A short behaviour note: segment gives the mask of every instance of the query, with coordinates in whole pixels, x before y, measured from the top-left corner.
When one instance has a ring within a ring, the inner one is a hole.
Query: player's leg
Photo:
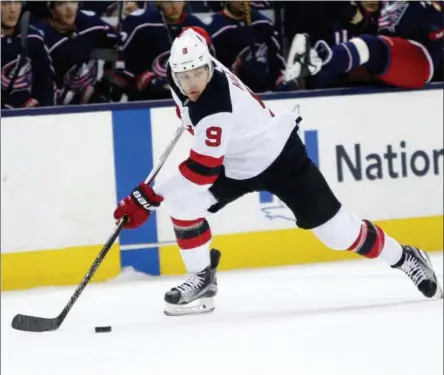
[[[320,87],[327,86],[333,78],[352,71],[362,65],[370,75],[392,86],[408,88],[420,88],[430,81],[434,75],[433,60],[426,48],[419,43],[398,37],[379,36],[364,34],[347,41],[330,47],[325,42],[321,41],[316,44],[316,51],[322,59],[322,70],[319,66],[310,73],[317,74],[314,78],[315,86]],[[299,35],[296,41],[300,41],[299,51],[303,51],[308,42],[308,36]],[[296,76],[304,74],[303,69],[296,63],[293,70]],[[306,50],[304,55],[313,54],[312,50]]]
[[[165,315],[180,315],[193,314],[213,311],[215,307],[213,298],[217,293],[217,281],[216,272],[221,254],[217,249],[211,249],[211,229],[206,217],[209,213],[213,213],[248,192],[244,183],[226,178],[223,172],[210,190],[188,197],[181,197],[176,200],[166,201],[172,220],[178,246],[186,269],[190,276],[188,280],[167,292],[165,296]]]
[[[421,88],[432,79],[434,72],[432,59],[426,48],[417,42],[411,41],[398,37],[389,37],[379,36],[378,38],[384,43],[388,51],[388,60],[382,72],[378,76],[379,79],[386,83],[394,86],[410,88]]]
[[[308,157],[301,141],[297,135],[292,135],[292,146],[285,149],[267,176],[268,190],[280,198],[294,213],[298,227],[310,230],[327,246],[334,250],[346,250],[351,251],[371,259],[379,258],[392,267],[400,269],[406,273],[422,293],[428,297],[433,297],[438,289],[437,279],[426,253],[411,246],[402,246],[398,241],[391,237],[375,224],[367,220],[362,220],[342,206],[332,191],[321,173]]]
[[[206,217],[208,207],[215,203],[214,198],[207,190],[202,193],[164,201],[170,214],[177,242],[189,278],[181,284],[174,287],[165,294],[165,307],[164,311],[166,315],[180,315],[210,312],[214,310],[214,303],[213,298],[217,292],[217,285],[216,272],[220,257],[220,251],[210,249],[211,241],[211,230]]]

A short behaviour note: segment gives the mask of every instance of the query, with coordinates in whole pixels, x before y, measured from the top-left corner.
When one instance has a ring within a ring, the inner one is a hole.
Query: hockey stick
[[[15,68],[14,73],[8,85],[6,93],[6,97],[10,97],[9,96],[13,88],[13,86],[17,78],[21,68],[22,63],[27,57],[27,46],[28,30],[30,19],[30,12],[26,11],[22,16],[20,22],[20,41],[21,51]]]
[[[127,220],[126,216],[120,220],[120,221],[112,234],[102,249],[97,256],[92,265],[77,288],[60,314],[54,318],[45,318],[33,316],[18,314],[12,319],[12,327],[17,330],[33,332],[38,332],[53,331],[59,328],[89,282],[102,262],[117,238]],[[166,147],[164,151],[160,156],[156,166],[149,174],[145,181],[146,184],[151,184],[161,169],[185,130],[185,127],[182,126],[177,129],[173,138]]]

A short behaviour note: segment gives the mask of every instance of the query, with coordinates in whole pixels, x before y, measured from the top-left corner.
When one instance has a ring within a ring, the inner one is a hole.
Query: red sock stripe
[[[355,252],[365,257],[372,259],[377,258],[380,254],[384,246],[385,240],[385,234],[383,230],[374,224],[365,220],[362,224],[359,235],[355,241],[348,250]]]
[[[190,250],[205,244],[211,240],[211,230],[209,229],[200,235],[190,239],[177,239],[178,246],[183,250]]]
[[[174,225],[181,227],[190,227],[203,222],[206,219],[204,218],[200,218],[193,220],[181,220],[173,218],[171,218],[172,221]]]
[[[173,223],[175,226],[174,231],[175,229],[176,239],[179,247],[183,250],[190,250],[205,244],[211,240],[211,230],[209,225],[206,220],[202,218],[194,220],[187,221],[179,220],[172,218]]]

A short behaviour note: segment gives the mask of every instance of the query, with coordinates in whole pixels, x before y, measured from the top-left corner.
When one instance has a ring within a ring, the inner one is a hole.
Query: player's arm
[[[207,117],[200,121],[196,127],[195,138],[188,158],[181,163],[175,173],[165,182],[156,184],[153,188],[142,182],[129,196],[120,202],[114,213],[114,219],[119,220],[127,214],[129,220],[124,227],[129,229],[138,227],[147,220],[152,213],[158,208],[164,199],[169,200],[179,198],[184,201],[191,195],[209,189],[217,179],[222,170],[222,165],[229,138],[233,127],[232,113],[219,113]]]
[[[49,51],[42,37],[38,35],[34,34],[29,36],[33,40],[32,61],[32,74],[33,78],[32,91],[32,97],[37,101],[39,106],[52,106],[56,105],[56,87],[54,79],[55,77],[55,73],[51,57],[50,56]]]
[[[184,197],[190,194],[194,194],[210,188],[218,178],[221,171],[228,143],[234,123],[232,113],[224,112],[208,116],[201,120],[194,129],[194,140],[189,154],[187,159],[180,163],[176,172],[171,178],[162,183],[156,184],[153,191],[167,199],[179,196]]]

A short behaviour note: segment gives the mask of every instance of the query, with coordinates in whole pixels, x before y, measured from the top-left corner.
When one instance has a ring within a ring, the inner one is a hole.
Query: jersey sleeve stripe
[[[219,176],[222,166],[215,167],[211,168],[197,163],[190,159],[188,159],[179,165],[179,170],[184,177],[193,183],[200,185],[213,184]]]
[[[189,159],[195,162],[196,163],[200,164],[209,168],[213,168],[221,166],[223,162],[224,158],[224,156],[223,156],[216,158],[211,156],[200,154],[193,150],[191,150]]]

